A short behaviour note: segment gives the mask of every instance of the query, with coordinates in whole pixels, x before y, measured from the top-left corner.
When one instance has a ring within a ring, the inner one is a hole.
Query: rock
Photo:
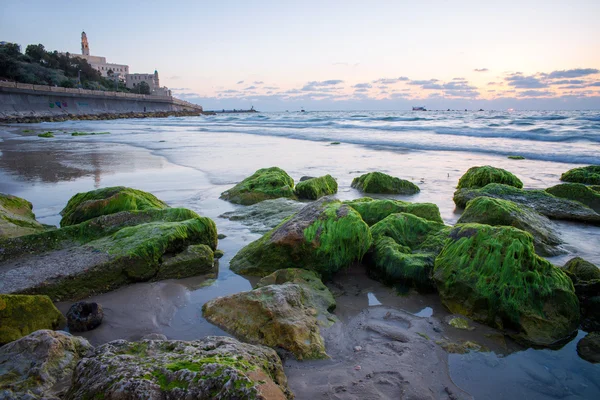
[[[36,399],[57,400],[62,397],[71,384],[73,372],[78,360],[94,348],[84,338],[72,336],[65,332],[46,330],[38,330],[20,339],[0,347],[0,385],[3,389],[0,393],[0,397],[4,399]]]
[[[223,234],[222,235],[221,233],[217,235],[217,238],[220,240],[225,239],[227,236]]]
[[[239,221],[248,227],[251,232],[256,233],[265,233],[271,230],[281,223],[285,219],[296,213],[307,204],[285,198],[278,198],[280,199],[267,200],[220,215],[219,217],[228,219],[234,221]]]
[[[525,158],[525,157],[518,155],[511,155],[507,157],[508,159],[517,160],[524,160]]]
[[[461,314],[499,329],[504,329],[513,337],[535,345],[549,346],[567,338],[576,330],[579,324],[579,304],[572,283],[563,271],[535,254],[532,235],[512,227],[495,227],[477,224],[464,224],[455,226],[435,262],[433,277],[443,303],[451,312]]]
[[[21,236],[46,231],[49,227],[42,224],[35,220],[35,215],[32,211],[32,204],[27,200],[11,195],[0,193],[0,238],[8,238]]]
[[[77,224],[99,216],[111,214],[123,211],[142,211],[155,208],[160,210],[169,206],[149,193],[130,188],[120,186],[118,187],[109,187],[83,193],[79,193],[71,198],[64,209],[61,212],[62,218],[60,224],[63,227]]]
[[[580,183],[567,183],[554,186],[545,190],[547,192],[557,197],[564,198],[577,201],[584,204],[594,210],[595,212],[600,213],[600,193],[585,185]]]
[[[83,302],[78,302],[72,305],[67,313],[67,326],[71,332],[83,332],[95,329],[101,324],[104,316],[102,306],[94,302]]]
[[[289,390],[280,359],[274,351],[264,347],[241,343],[232,338],[210,336],[200,340],[190,341],[162,340],[147,340],[140,342],[128,342],[124,340],[117,340],[97,347],[92,355],[82,359],[76,366],[73,376],[73,385],[66,394],[65,399],[254,399],[291,399],[293,396]]]
[[[49,132],[41,133],[43,134],[39,134],[36,136],[43,138],[54,138],[53,132],[47,131]]]
[[[405,213],[390,215],[371,227],[374,244],[372,261],[369,265],[369,275],[388,284],[399,282],[418,289],[427,291],[433,289],[431,277],[435,259],[441,250],[450,228],[440,223],[425,220],[414,215]]]
[[[163,256],[156,279],[160,280],[174,278],[176,279],[214,272],[215,267],[213,250],[205,244],[199,244],[195,245],[190,245],[183,251],[175,255],[167,255]]]
[[[468,353],[472,351],[481,352],[485,352],[489,351],[487,348],[472,341],[451,342],[444,340],[437,342],[446,352],[453,354],[464,354]]]
[[[11,342],[40,329],[50,329],[55,330],[64,327],[66,320],[62,313],[53,304],[49,297],[45,296],[14,295],[6,294],[0,294],[0,345]]]
[[[311,176],[302,176],[299,181],[301,182],[311,179],[315,178]]]
[[[325,175],[325,176],[314,178],[299,182],[296,187],[295,192],[298,198],[303,199],[315,200],[321,197],[337,193],[338,187],[336,180],[330,175]]]
[[[589,331],[600,331],[600,269],[596,266],[579,257],[572,259],[563,266],[563,270],[572,281],[580,304],[581,324],[582,329]]]
[[[353,179],[351,187],[366,193],[393,194],[402,194],[407,195],[419,193],[420,191],[418,186],[409,181],[400,179],[380,172],[370,172],[372,173],[367,173]]]
[[[218,249],[214,251],[214,259],[219,259],[223,257],[224,255],[224,251],[219,249]]]
[[[589,333],[577,343],[577,352],[581,358],[592,363],[600,363],[600,332],[592,332]]]
[[[232,188],[222,193],[220,198],[237,204],[248,205],[254,204],[269,199],[284,197],[294,198],[294,181],[285,171],[277,167],[258,169],[253,175],[245,179]]]
[[[555,247],[562,243],[551,221],[546,217],[538,213],[532,209],[523,205],[518,205],[512,201],[486,197],[478,197],[469,201],[465,210],[457,222],[457,224],[466,223],[477,223],[495,226],[512,226],[521,230],[528,232],[533,235],[535,248],[537,253],[543,256],[552,256],[565,252]]]
[[[460,317],[453,317],[455,316],[448,318],[447,323],[451,326],[457,329],[468,330],[474,330],[474,328],[469,325],[469,321],[464,318]]]
[[[382,220],[391,214],[398,213],[407,213],[412,214],[430,221],[443,223],[439,209],[434,203],[411,203],[398,200],[384,199],[373,199],[365,197],[359,199],[343,202],[358,212],[366,223],[370,226]]]
[[[157,333],[151,333],[149,334],[145,335],[141,338],[142,342],[144,340],[168,340],[166,335]]]
[[[480,167],[472,167],[460,178],[457,187],[458,189],[465,188],[475,189],[484,187],[491,183],[505,184],[506,185],[513,186],[519,189],[523,187],[523,182],[514,175],[508,171],[502,169],[489,166],[482,166]]]
[[[327,358],[323,340],[321,336],[317,316],[326,319],[329,315],[326,309],[322,309],[324,296],[312,286],[302,283],[268,284],[256,289],[210,300],[202,307],[203,315],[206,319],[239,338],[254,343],[258,343],[275,348],[281,348],[292,353],[297,359]],[[330,292],[325,296],[333,298]]]
[[[579,202],[567,199],[557,197],[543,190],[524,190],[505,185],[492,183],[480,189],[459,189],[454,194],[454,201],[457,207],[464,208],[469,200],[479,197],[486,197],[497,198],[511,201],[518,204],[526,206],[551,219],[567,220],[597,224],[600,224],[600,215],[593,210]]]
[[[168,208],[164,209],[150,209],[145,211],[123,212],[98,217],[80,224],[32,235],[0,240],[0,247],[3,251],[0,255],[0,293],[47,294],[53,299],[80,299],[94,293],[104,292],[129,283],[157,279],[166,271],[162,266],[163,260],[181,252],[193,244],[203,244],[216,250],[217,240],[216,226],[213,221],[186,209]],[[189,273],[196,274],[195,269],[188,269]]]
[[[561,181],[587,184],[596,185],[600,185],[600,165],[591,165],[589,166],[576,168],[568,171],[562,174],[560,179]]]
[[[312,270],[326,277],[347,266],[352,262],[361,259],[371,245],[371,232],[359,214],[350,207],[332,199],[325,197],[305,206],[302,210],[259,239],[242,248],[230,262],[230,269],[236,273],[259,276],[265,276],[279,269],[291,267]]]

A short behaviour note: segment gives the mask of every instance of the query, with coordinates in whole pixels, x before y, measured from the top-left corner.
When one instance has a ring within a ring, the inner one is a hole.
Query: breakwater
[[[156,96],[117,92],[108,92],[16,83],[12,82],[0,82],[0,122],[26,122],[59,121],[69,119],[93,119],[138,118],[177,115],[198,115],[204,111],[201,106],[168,96]]]

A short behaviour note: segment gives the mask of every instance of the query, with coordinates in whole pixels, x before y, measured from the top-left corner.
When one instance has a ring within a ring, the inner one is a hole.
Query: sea
[[[571,168],[600,163],[600,111],[375,111],[309,112],[268,112],[180,117],[0,125],[0,191],[31,200],[36,215],[41,222],[58,226],[61,210],[72,195],[101,187],[122,185],[149,191],[173,206],[187,207],[216,221],[219,232],[227,235],[218,246],[226,252],[220,261],[218,277],[208,280],[197,279],[137,284],[95,297],[110,309],[110,322],[85,335],[96,345],[118,338],[134,340],[149,332],[165,333],[169,338],[189,340],[211,334],[226,334],[202,319],[201,305],[215,297],[251,289],[251,281],[228,270],[228,262],[237,251],[269,230],[279,219],[299,209],[294,202],[275,202],[257,210],[221,201],[218,195],[260,168],[278,166],[287,171],[297,182],[303,176],[333,175],[339,184],[338,198],[345,200],[364,196],[350,186],[353,178],[369,171],[381,171],[416,183],[422,191],[414,196],[385,196],[413,202],[437,203],[446,224],[453,225],[461,215],[451,199],[458,180],[471,166],[489,165],[506,169],[518,176],[527,188],[543,189],[560,183],[560,175]],[[569,399],[600,398],[600,367],[578,358],[575,345],[587,332],[580,331],[574,339],[559,349],[512,348],[508,350],[449,355],[449,373],[456,384],[479,399]],[[563,241],[564,254],[548,259],[558,266],[578,255],[600,266],[600,226],[557,221],[553,222]],[[424,316],[443,317],[447,311],[416,294],[397,293],[395,306],[406,304],[407,311]],[[363,293],[371,305],[382,304],[374,292]],[[55,138],[39,138],[37,134],[52,130]],[[73,132],[106,133],[101,135],[71,136]],[[507,157],[517,155],[526,159],[516,161]],[[422,304],[412,310],[408,304]],[[63,310],[68,304],[57,304]]]

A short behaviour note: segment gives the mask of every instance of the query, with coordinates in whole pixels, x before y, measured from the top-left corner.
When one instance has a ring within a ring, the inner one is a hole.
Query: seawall
[[[174,112],[191,112],[202,113],[202,107],[170,96],[155,96],[116,92],[108,92],[16,83],[0,81],[0,120],[7,122],[23,119],[39,118],[43,120],[50,118],[67,119],[71,116],[87,116],[113,114],[128,114]]]

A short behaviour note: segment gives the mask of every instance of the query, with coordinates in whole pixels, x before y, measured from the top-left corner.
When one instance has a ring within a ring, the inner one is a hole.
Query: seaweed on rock
[[[443,223],[439,209],[434,203],[413,203],[389,199],[372,199],[368,197],[343,202],[358,212],[366,223],[370,226],[377,223],[391,214],[398,213],[409,213],[433,222]]]
[[[254,204],[264,200],[285,197],[292,198],[295,196],[294,191],[294,181],[285,171],[277,167],[258,169],[254,174],[221,194],[220,198],[237,204],[248,205]]]
[[[577,201],[589,207],[600,214],[600,193],[594,190],[590,187],[580,183],[565,183],[563,184],[556,185],[545,190],[547,192],[557,197],[564,198]]]
[[[576,168],[568,171],[562,174],[560,179],[561,181],[579,183],[594,185],[600,185],[600,165],[591,165],[589,166]]]
[[[472,167],[460,178],[457,187],[458,189],[465,188],[469,188],[474,189],[483,187],[491,183],[497,183],[512,186],[520,189],[524,186],[521,180],[511,173],[503,169],[489,166],[482,166],[478,167]]]
[[[394,177],[381,172],[369,172],[353,179],[351,186],[352,187],[366,193],[383,194],[400,194],[409,195],[418,193],[420,190],[418,186],[409,181]]]
[[[309,179],[299,182],[296,186],[295,192],[298,198],[303,199],[315,200],[321,197],[337,193],[338,185],[335,179],[330,175],[325,175],[325,176]]]

